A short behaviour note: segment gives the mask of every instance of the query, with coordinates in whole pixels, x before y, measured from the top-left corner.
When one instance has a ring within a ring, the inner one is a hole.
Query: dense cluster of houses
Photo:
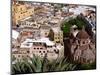
[[[60,59],[64,57],[64,47],[65,47],[63,39],[63,31],[61,30],[61,26],[63,21],[70,18],[74,18],[81,13],[77,14],[76,13],[72,11],[76,9],[78,10],[78,5],[73,5],[59,6],[61,4],[55,4],[53,5],[49,3],[36,3],[18,2],[14,1],[12,7],[12,16],[13,20],[12,27],[12,54],[16,59],[20,60],[24,57],[25,58],[31,57],[35,56],[33,55],[38,56],[42,58],[45,57],[49,60],[51,60]],[[73,35],[73,39],[70,39],[71,43],[71,52],[74,59],[75,60],[84,61],[88,62],[89,61],[90,63],[94,61],[95,59],[95,54],[94,55],[92,51],[91,53],[91,50],[95,44],[91,43],[89,37],[88,33],[84,29],[79,31],[80,30],[71,31],[72,35]],[[93,12],[93,16],[91,13],[90,16],[92,16],[91,18],[95,16]],[[91,12],[89,11],[86,12],[88,15],[85,15],[85,17],[89,15],[87,12]],[[54,8],[58,6],[60,7],[58,8]],[[84,10],[88,10],[86,9],[84,8]],[[72,26],[75,27],[75,25]],[[84,54],[87,53],[87,55]],[[83,5],[82,7],[84,7]],[[95,51],[93,52],[95,53]],[[80,6],[79,7],[80,9]],[[88,50],[90,51],[87,51]],[[88,56],[89,55],[91,56]],[[84,60],[85,59],[87,60]]]

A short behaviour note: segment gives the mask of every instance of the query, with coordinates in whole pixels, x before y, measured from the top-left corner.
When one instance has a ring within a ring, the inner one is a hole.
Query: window
[[[80,44],[80,41],[78,39],[78,44]]]
[[[38,47],[37,49],[39,49]]]
[[[29,53],[29,51],[26,52]]]
[[[35,47],[34,49],[36,49]]]
[[[20,57],[20,55],[17,56]]]
[[[59,37],[58,38],[59,40]]]
[[[36,26],[36,24],[33,24],[33,26]]]
[[[44,48],[39,48],[42,49]]]
[[[56,43],[60,43],[60,41],[56,41]]]
[[[45,51],[42,52],[45,53]]]
[[[54,48],[54,52],[56,52],[56,50]]]
[[[83,44],[85,44],[85,41],[83,41]]]
[[[24,44],[27,46],[29,46],[29,44]]]
[[[38,52],[41,53],[41,51]]]

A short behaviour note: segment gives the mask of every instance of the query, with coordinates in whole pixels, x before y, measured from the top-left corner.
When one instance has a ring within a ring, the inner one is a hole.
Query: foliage
[[[34,56],[33,58],[26,59],[26,58],[22,60],[24,61],[18,61],[14,64],[12,64],[12,74],[15,74],[13,75],[17,74],[21,74],[34,73],[49,72],[65,71],[80,70],[84,70],[95,69],[96,67],[96,63],[95,62],[90,64],[80,64],[76,63],[76,64],[69,63],[68,59],[64,58],[63,58],[60,60],[56,59],[58,60],[50,61],[45,58],[46,57],[42,58]]]
[[[29,60],[25,59],[22,60],[24,61],[19,61],[14,64],[12,64],[12,74],[23,74],[27,73],[25,74],[30,73],[34,73],[47,72],[62,71],[74,70],[76,66],[76,65],[69,63],[68,63],[66,58],[64,58],[60,60],[58,60],[58,59],[54,61],[50,61],[45,58],[42,59],[39,57],[34,56],[33,58],[29,58]]]
[[[63,32],[66,33],[70,32],[70,28],[71,26],[68,22],[64,22],[63,27]]]
[[[12,57],[12,61],[15,61],[16,59],[13,55]]]
[[[77,65],[77,70],[85,70],[96,69],[96,62],[92,62],[94,63],[90,63],[80,64]]]
[[[63,25],[62,29],[64,33],[66,33],[70,32],[70,27],[73,25],[77,25],[80,30],[83,26],[84,25],[85,27],[86,23],[82,18],[78,17],[74,18],[76,19],[72,19],[67,22],[65,21],[63,24]]]

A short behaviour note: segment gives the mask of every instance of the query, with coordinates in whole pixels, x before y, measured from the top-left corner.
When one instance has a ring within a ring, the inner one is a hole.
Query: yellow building
[[[54,42],[57,43],[62,43],[63,41],[63,31],[61,31],[60,27],[53,27],[52,30],[53,28],[54,36]]]
[[[28,17],[32,15],[33,13],[34,15],[34,7],[29,6],[25,4],[15,3],[13,3],[12,6],[12,13],[13,25],[15,25],[19,23],[17,22]]]
[[[61,31],[57,32],[59,33],[54,33],[54,41],[57,43],[62,43],[63,41],[63,32]]]
[[[48,36],[50,39],[51,40],[55,42],[56,43],[63,43],[63,31],[60,30],[59,27],[53,27],[50,31]]]

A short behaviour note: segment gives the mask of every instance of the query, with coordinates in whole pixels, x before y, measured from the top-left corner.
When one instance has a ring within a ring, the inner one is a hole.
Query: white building
[[[36,21],[31,20],[27,20],[25,21],[21,21],[20,23],[20,27],[24,28],[22,27],[28,27],[39,28],[40,27],[40,23],[39,25]]]
[[[50,26],[46,25],[42,25],[40,29],[40,33],[41,37],[47,37],[50,31]]]
[[[12,47],[15,47],[19,45],[18,40],[19,34],[20,33],[15,30],[12,30]]]
[[[27,39],[22,43],[21,44],[20,48],[29,48],[29,51],[30,55],[29,53],[30,57],[33,57],[33,54],[37,56],[40,56],[42,59],[45,55],[47,58],[47,59],[52,60],[59,58],[62,58],[64,55],[64,47],[63,46],[59,44],[60,45],[57,45],[52,41],[49,40],[49,38],[43,38],[39,39]]]

